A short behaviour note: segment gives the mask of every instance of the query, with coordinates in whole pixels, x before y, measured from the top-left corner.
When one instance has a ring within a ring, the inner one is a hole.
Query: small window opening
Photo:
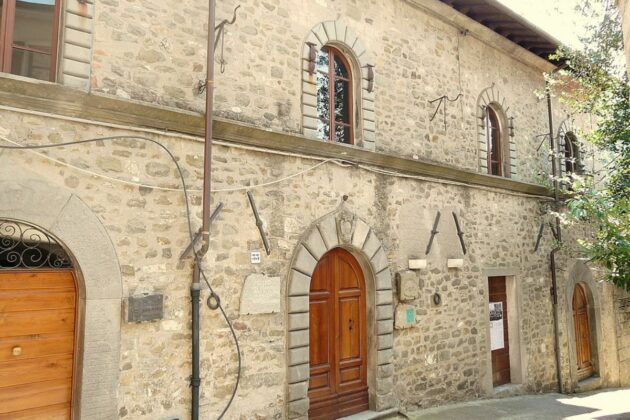
[[[352,97],[352,77],[348,61],[339,50],[329,46],[325,46],[319,52],[316,59],[317,83],[317,109],[319,118],[317,132],[319,138],[341,143],[353,144]]]
[[[0,71],[47,81],[55,81],[56,75],[59,21],[61,0],[0,0]]]

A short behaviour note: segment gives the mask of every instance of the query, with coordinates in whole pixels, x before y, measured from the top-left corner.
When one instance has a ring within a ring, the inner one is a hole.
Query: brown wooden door
[[[0,419],[70,419],[71,415],[76,309],[76,290],[74,277],[71,271],[37,272],[16,271],[0,272]]]
[[[581,284],[577,284],[574,290],[573,299],[573,315],[576,343],[576,351],[578,380],[582,380],[589,377],[593,374],[593,370],[591,344],[588,314],[588,304],[584,288]]]
[[[366,319],[365,308],[365,285],[362,271],[358,263],[350,253],[337,247],[322,257],[312,276],[310,291],[310,370],[309,393],[310,402],[309,417],[313,419],[332,419],[353,414],[368,409]]]
[[[506,281],[505,277],[489,277],[489,304],[501,303],[503,327],[503,340],[502,347],[491,351],[492,368],[493,386],[498,386],[511,382],[510,372],[509,349],[508,320],[507,319],[508,313],[506,289]],[[491,307],[490,311],[491,319],[493,315]]]

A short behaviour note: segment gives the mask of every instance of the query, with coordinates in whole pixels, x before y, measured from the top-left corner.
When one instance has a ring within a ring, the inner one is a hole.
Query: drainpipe
[[[559,392],[564,393],[561,369],[560,347],[559,340],[559,323],[558,304],[557,281],[557,277],[555,255],[559,248],[555,247],[550,251],[550,263],[551,279],[552,283],[551,292],[553,307],[554,329],[554,344],[556,360],[556,372]],[[556,145],[554,139],[553,123],[552,108],[549,83],[545,82],[548,116],[549,132],[550,146],[552,153],[552,169],[553,181],[554,201],[557,211],[559,207],[559,192],[558,171],[556,155]],[[557,242],[561,242],[561,229],[559,217],[555,217],[555,234]],[[556,68],[553,73],[560,69]]]
[[[206,81],[205,124],[204,165],[202,201],[202,221],[201,234],[202,246],[195,258],[191,291],[192,313],[192,374],[191,379],[192,397],[191,420],[199,420],[200,396],[200,341],[199,337],[200,331],[200,264],[209,247],[210,204],[211,174],[213,106],[214,78],[214,55],[215,33],[214,27],[215,17],[215,0],[209,0],[208,36],[207,47],[207,74]]]

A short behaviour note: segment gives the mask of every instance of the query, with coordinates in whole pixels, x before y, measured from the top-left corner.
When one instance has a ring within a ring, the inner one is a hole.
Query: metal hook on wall
[[[433,100],[427,101],[431,104],[435,103],[435,102],[439,101],[439,102],[433,114],[430,119],[431,123],[433,121],[437,114],[441,106],[443,105],[444,109],[443,115],[445,132],[447,128],[446,117],[446,106],[447,102],[455,102],[460,99],[464,95],[460,92],[454,99],[450,99],[446,94],[442,96]]]
[[[226,25],[231,25],[235,23],[237,17],[235,12],[242,6],[238,5],[234,8],[232,20],[223,19],[215,28],[215,31],[217,31],[217,35],[214,46],[216,51],[219,40],[221,41],[220,66],[220,72],[224,74],[226,61],[224,59],[224,33]]]
[[[216,37],[214,43],[214,50],[216,51],[217,46],[220,40],[221,44],[220,59],[219,58],[220,68],[220,72],[223,74],[225,71],[225,66],[226,62],[224,58],[224,34],[226,25],[231,25],[235,23],[237,18],[236,11],[242,6],[238,5],[233,9],[233,16],[231,20],[223,19],[219,24],[215,26]],[[206,80],[200,80],[197,87],[198,91],[198,94],[204,94],[206,87]]]

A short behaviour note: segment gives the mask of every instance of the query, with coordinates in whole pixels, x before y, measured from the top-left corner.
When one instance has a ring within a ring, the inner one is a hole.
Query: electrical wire
[[[156,185],[122,179],[99,173],[71,164],[33,150],[27,150],[27,151],[56,163],[90,175],[103,178],[111,181],[134,186],[150,188],[158,190],[182,192],[181,188],[162,187]],[[216,189],[212,189],[209,191],[213,193],[222,192],[227,192],[246,191],[256,188],[268,186],[283,182],[309,172],[327,163],[335,161],[339,163],[343,163],[336,159],[326,159],[315,165],[293,174],[276,180],[263,183],[255,184],[250,186]],[[0,139],[16,146],[20,146],[20,144],[0,135]],[[202,192],[202,189],[193,189],[189,188],[187,192]]]
[[[332,163],[342,167],[348,167],[355,166],[369,172],[406,179],[412,179],[449,185],[473,188],[485,191],[520,197],[530,198],[534,198],[546,201],[552,201],[552,198],[544,196],[514,192],[488,187],[473,185],[462,182],[445,180],[417,175],[404,174],[400,172],[390,171],[376,167],[358,164],[354,164],[338,159],[325,159],[303,155],[278,152],[279,154],[307,159],[320,160],[322,161],[315,165],[293,174],[276,180],[249,186],[219,189],[212,189],[211,193],[224,192],[249,191],[255,188],[264,187],[280,183],[307,173],[327,163]],[[121,179],[88,170],[31,150],[32,153],[57,163],[77,170],[84,173],[124,184],[157,189],[168,191],[182,191],[181,188],[160,187],[155,185]],[[257,148],[244,146],[246,149],[264,152],[275,153],[275,152]],[[15,145],[20,144],[0,135],[0,139]],[[203,190],[197,189],[188,189],[189,192],[200,192]],[[135,136],[122,136],[122,138],[131,137]],[[23,147],[15,147],[16,150]]]
[[[179,175],[185,200],[186,215],[189,237],[192,244],[194,239],[187,185],[181,168],[178,161],[170,150],[164,145],[158,141],[147,137],[137,136],[121,135],[119,136],[106,136],[82,140],[53,144],[8,146],[0,145],[0,149],[17,150],[21,149],[26,150],[32,150],[47,149],[91,143],[102,141],[110,141],[124,139],[129,139],[137,141],[145,141],[156,145],[166,153],[175,165]],[[217,419],[219,420],[223,417],[231,405],[235,397],[240,382],[242,366],[242,360],[238,338],[232,325],[219,299],[218,306],[231,332],[236,347],[238,364],[236,381],[230,399]],[[194,258],[200,273],[209,289],[212,294],[218,296],[214,291],[203,269],[199,255],[193,251]]]

